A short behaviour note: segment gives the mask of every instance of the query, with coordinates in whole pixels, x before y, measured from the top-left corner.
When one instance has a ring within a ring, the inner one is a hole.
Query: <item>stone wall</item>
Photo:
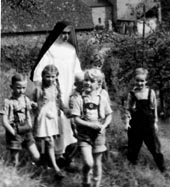
[[[1,39],[1,46],[13,46],[22,45],[30,47],[41,47],[45,40],[48,35],[48,33],[40,34],[32,33],[34,34],[22,34],[24,35],[18,34],[17,36],[17,34],[2,36]],[[85,31],[83,32],[80,31],[76,32],[76,33],[78,41],[79,42],[88,40],[92,35],[90,31]]]

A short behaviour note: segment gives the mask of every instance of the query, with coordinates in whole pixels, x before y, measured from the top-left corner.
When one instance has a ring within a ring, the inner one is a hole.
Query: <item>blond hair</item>
[[[85,71],[84,77],[86,78],[87,77],[93,79],[95,79],[99,82],[103,82],[104,80],[104,75],[101,71],[101,70],[94,68],[90,69],[89,69]]]
[[[141,75],[145,75],[147,78],[148,74],[148,70],[144,68],[140,67],[141,68],[136,68],[135,71],[135,76]]]

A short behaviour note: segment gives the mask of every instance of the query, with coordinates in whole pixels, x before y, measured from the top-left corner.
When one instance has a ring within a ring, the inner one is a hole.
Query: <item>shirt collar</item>
[[[100,96],[100,93],[97,89],[93,95],[91,95],[90,96],[97,95],[95,96]],[[89,95],[88,93],[87,95],[87,93],[83,91],[82,94],[82,96],[89,96]]]

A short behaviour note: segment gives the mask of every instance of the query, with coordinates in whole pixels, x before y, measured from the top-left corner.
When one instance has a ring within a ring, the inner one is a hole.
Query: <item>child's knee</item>
[[[33,156],[35,161],[39,161],[40,159],[40,153],[37,151],[36,151]]]
[[[48,137],[50,138],[46,138],[45,142],[46,140],[46,144],[49,150],[49,148],[54,148],[55,144],[54,146],[54,141],[53,137]]]
[[[35,144],[33,144],[28,147],[28,148],[34,160],[37,161],[40,159],[40,154]]]
[[[85,164],[84,162],[84,166],[86,169],[90,169],[89,170],[93,168],[94,164],[93,160],[86,160]]]

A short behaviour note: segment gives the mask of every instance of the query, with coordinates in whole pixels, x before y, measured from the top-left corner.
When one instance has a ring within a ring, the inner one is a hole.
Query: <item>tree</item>
[[[143,39],[138,37],[127,37],[123,40],[116,43],[116,49],[115,46],[112,50],[112,55],[122,60],[119,66],[119,71],[118,75],[119,79],[119,84],[122,89],[125,85],[129,85],[126,87],[130,87],[130,82],[133,76],[133,70],[137,67],[144,67],[148,69],[150,73],[149,84],[158,91],[160,99],[160,105],[161,109],[167,113],[170,106],[170,99],[168,95],[168,91],[170,90],[170,34],[164,30],[160,29],[144,39],[144,47],[143,44]],[[145,48],[143,52],[143,47]]]

